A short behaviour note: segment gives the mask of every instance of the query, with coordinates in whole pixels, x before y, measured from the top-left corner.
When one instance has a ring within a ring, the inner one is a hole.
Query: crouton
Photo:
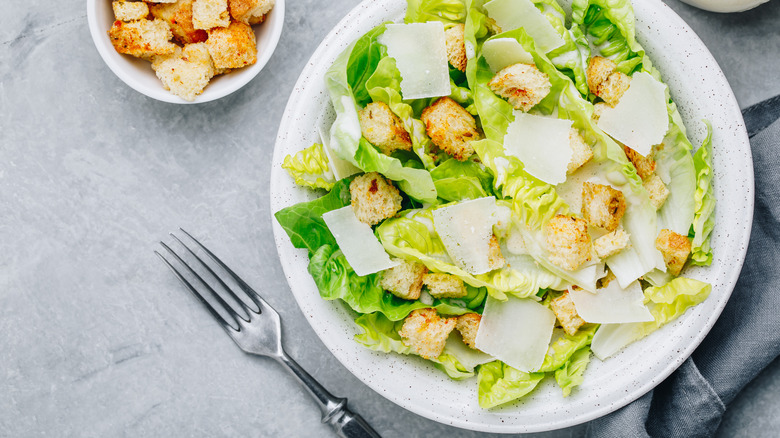
[[[208,30],[217,27],[228,27],[231,23],[227,0],[194,0],[192,7],[192,18],[193,24],[196,29]]]
[[[604,259],[613,255],[630,246],[630,236],[622,229],[617,229],[594,240],[594,250],[599,258]]]
[[[627,146],[624,146],[624,151],[628,159],[634,166],[637,172],[637,175],[643,180],[647,179],[655,171],[656,163],[652,157],[652,153],[647,156],[648,157],[643,156],[634,150]]]
[[[649,196],[651,202],[657,211],[663,206],[670,193],[670,192],[659,176],[653,172],[644,182],[643,185]]]
[[[460,161],[464,161],[472,155],[474,150],[470,143],[474,140],[478,140],[482,137],[477,129],[476,122],[473,116],[456,102],[448,97],[441,97],[422,111],[421,119],[425,124],[427,134],[435,145],[448,154]]]
[[[496,236],[492,235],[489,242],[488,265],[491,271],[494,270],[503,268],[506,264],[506,261],[501,251],[500,245]]]
[[[374,225],[387,218],[394,216],[401,208],[402,198],[399,191],[391,182],[387,180],[380,174],[376,172],[372,172],[355,177],[350,184],[351,204],[356,216],[360,221],[370,225]]]
[[[441,318],[433,308],[426,308],[412,311],[406,318],[399,333],[404,344],[412,348],[415,353],[427,359],[434,359],[441,355],[449,335],[456,326],[456,318]]]
[[[249,65],[255,64],[257,60],[256,38],[251,26],[240,22],[231,22],[227,28],[213,28],[208,31],[208,38],[206,42],[216,68],[221,69],[239,68]]]
[[[145,19],[149,14],[149,8],[146,3],[139,1],[112,1],[112,7],[116,20],[126,21],[131,21]]]
[[[194,0],[179,0],[174,3],[162,3],[160,4],[152,3],[150,7],[151,14],[156,18],[166,21],[169,25],[175,38],[182,44],[186,44],[202,42],[206,41],[208,35],[206,31],[201,29],[195,29],[193,22],[193,18],[192,5]]]
[[[585,220],[592,225],[610,231],[614,231],[618,227],[620,220],[624,214],[626,209],[626,203],[625,198],[622,192],[606,185],[599,184],[588,182],[583,183],[582,202],[582,214]]]
[[[589,60],[586,72],[586,78],[590,92],[595,95],[599,95],[598,90],[598,86],[604,82],[615,70],[617,66],[614,62],[606,58],[599,56],[594,56]]]
[[[675,276],[679,275],[687,259],[691,252],[691,242],[687,237],[667,229],[662,229],[659,234],[655,243],[656,247],[662,254],[669,273]]]
[[[578,314],[576,310],[575,305],[568,292],[564,292],[562,295],[550,301],[550,307],[567,335],[573,336],[578,331],[580,327],[586,323]]]
[[[232,17],[236,20],[250,25],[259,23],[263,21],[265,16],[275,5],[275,0],[228,0],[229,11]]]
[[[170,41],[173,36],[170,28],[167,23],[161,20],[148,20],[144,19],[125,23],[119,20],[115,21],[108,34],[113,45],[117,52],[147,59],[157,55],[166,55],[174,53],[178,46]]]
[[[445,31],[447,57],[450,64],[455,68],[463,72],[466,70],[467,60],[464,35],[465,25],[461,23],[450,28]]]
[[[477,349],[475,343],[477,334],[481,320],[481,315],[474,313],[467,313],[457,317],[456,328],[460,333],[463,340],[466,345],[473,349]]]
[[[567,270],[574,271],[583,263],[591,260],[591,240],[587,230],[587,222],[583,219],[559,214],[552,218],[545,226],[547,247],[549,253],[548,259],[555,265]]]
[[[428,273],[423,276],[422,280],[423,284],[427,287],[430,294],[431,295],[436,298],[460,298],[466,296],[468,292],[462,281],[458,277],[444,273]]]
[[[410,300],[415,300],[420,297],[424,276],[428,270],[422,263],[410,262],[401,260],[401,264],[382,272],[380,286],[394,295],[400,298]]]
[[[571,160],[568,165],[567,170],[567,174],[571,174],[588,162],[593,156],[593,152],[590,146],[585,141],[579,133],[577,129],[571,127],[569,138],[570,146],[573,152]]]
[[[599,121],[601,116],[606,108],[609,108],[609,105],[603,102],[599,102],[593,105],[593,112],[591,116],[591,120],[592,119],[594,123],[598,124]]]
[[[177,51],[170,55],[153,57],[152,68],[162,83],[165,89],[187,101],[193,101],[197,95],[201,94],[215,73],[213,64],[205,43],[187,44],[182,50],[177,47]]]
[[[389,155],[396,150],[412,150],[412,144],[410,136],[405,129],[401,120],[394,114],[386,103],[382,102],[373,102],[368,104],[365,108],[359,111],[359,120],[362,133],[365,138],[373,145],[380,149],[382,153]]]
[[[502,97],[507,99],[510,104],[515,108],[526,112],[543,100],[549,93],[551,89],[551,84],[548,75],[540,71],[533,65],[519,63],[504,68],[495,75],[487,84],[493,92]]]

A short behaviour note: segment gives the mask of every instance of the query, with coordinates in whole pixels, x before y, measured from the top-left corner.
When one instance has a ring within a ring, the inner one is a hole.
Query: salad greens
[[[471,115],[481,136],[468,141],[475,154],[460,161],[444,151],[430,133],[425,113],[443,96],[404,100],[402,89],[403,75],[381,38],[390,23],[382,23],[349,45],[329,68],[324,79],[337,118],[326,131],[328,150],[367,174],[375,172],[393,182],[400,191],[400,209],[372,226],[373,233],[389,255],[462,284],[460,296],[433,295],[430,283],[415,300],[401,297],[385,288],[382,271],[361,277],[354,272],[322,215],[356,203],[350,187],[355,175],[338,180],[322,144],[316,144],[284,159],[283,166],[298,185],[326,193],[319,198],[283,209],[274,214],[295,247],[308,251],[310,272],[324,300],[342,300],[352,311],[361,333],[354,339],[367,348],[385,353],[422,355],[404,326],[415,312],[432,308],[448,322],[463,314],[491,318],[485,311],[486,300],[532,300],[555,313],[556,325],[539,369],[522,370],[512,366],[514,355],[500,351],[479,351],[481,327],[473,343],[450,322],[450,334],[435,357],[426,358],[456,381],[476,377],[479,405],[487,409],[517,400],[535,389],[548,376],[557,383],[566,398],[582,383],[593,354],[602,360],[680,316],[708,296],[712,286],[680,275],[657,241],[660,230],[670,230],[690,247],[690,264],[704,266],[712,262],[710,239],[714,224],[715,199],[712,187],[712,128],[695,154],[679,112],[666,86],[665,104],[670,126],[662,141],[641,163],[627,154],[631,151],[598,127],[598,109],[608,104],[594,91],[589,64],[596,57],[607,59],[627,82],[635,73],[647,73],[663,84],[662,77],[636,39],[633,9],[629,0],[573,0],[569,16],[556,0],[522,0],[541,11],[539,27],[553,29],[564,43],[544,54],[525,28],[501,29],[489,14],[486,0],[409,0],[404,23],[439,22],[447,34],[462,25],[462,45],[468,60],[465,72],[449,65],[450,99]],[[515,140],[510,128],[520,115],[519,109],[499,94],[493,82],[504,70],[495,72],[481,51],[486,42],[500,39],[516,44],[533,59],[533,66],[549,83],[549,89],[526,113],[532,116],[564,120],[571,125],[570,141],[578,136],[591,154],[568,174],[566,181],[553,185],[528,173],[525,163],[509,147]],[[472,200],[494,198],[498,211],[491,236],[502,261],[488,272],[474,273],[449,255],[448,244],[437,231],[435,211]],[[588,256],[573,268],[561,265],[553,256],[551,223],[562,217],[581,221],[587,201],[583,192],[587,183],[617,191],[622,204],[618,229],[588,227],[588,246],[621,231],[625,237],[624,245],[604,255],[591,245]],[[575,286],[596,294],[609,281],[617,281],[623,289],[639,280],[653,321],[616,324],[582,321],[567,291]],[[410,148],[385,154],[366,138],[359,111],[375,102],[385,105],[408,136]],[[523,334],[490,332],[509,342],[523,343]],[[651,163],[651,177],[644,173],[643,163]],[[566,300],[572,305],[568,314],[561,310]]]

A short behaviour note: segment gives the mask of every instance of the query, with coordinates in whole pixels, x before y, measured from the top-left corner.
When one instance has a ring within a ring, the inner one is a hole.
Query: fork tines
[[[180,228],[182,232],[204,252],[243,292],[248,299],[255,306],[250,306],[245,299],[241,299],[235,291],[192,249],[174,234],[169,233],[189,255],[181,256],[163,241],[159,242],[162,246],[184,269],[180,271],[174,264],[156,250],[154,251],[174,273],[179,280],[192,292],[226,330],[231,331],[241,331],[241,321],[248,323],[252,318],[252,314],[258,314],[269,308],[267,303],[259,295],[207,248],[186,231]],[[220,287],[228,296],[243,312],[236,311],[235,307],[230,305],[216,289],[211,286],[204,276],[216,281]],[[200,287],[192,284],[191,279],[196,279]],[[214,306],[206,296],[211,297],[215,303]],[[223,312],[218,311],[216,306],[222,307]],[[185,258],[193,262],[188,263]],[[199,274],[198,269],[203,275]]]

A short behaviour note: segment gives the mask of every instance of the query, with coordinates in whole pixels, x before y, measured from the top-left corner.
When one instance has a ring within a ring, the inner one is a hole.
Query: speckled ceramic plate
[[[326,346],[352,373],[381,395],[416,414],[460,428],[500,433],[544,431],[578,424],[612,412],[646,393],[672,373],[693,351],[714,324],[730,295],[742,266],[749,238],[753,207],[753,172],[749,143],[739,108],[728,83],[713,57],[692,30],[669,8],[657,0],[634,1],[638,37],[669,85],[694,143],[701,144],[706,132],[702,119],[709,119],[714,127],[714,182],[717,199],[716,224],[712,239],[715,254],[712,266],[687,270],[686,275],[712,283],[713,291],[708,300],[688,312],[684,316],[604,362],[594,358],[587,370],[584,384],[565,400],[552,379],[547,379],[530,395],[518,402],[498,409],[484,410],[477,405],[476,380],[454,381],[418,357],[376,353],[359,346],[352,337],[359,332],[349,311],[342,303],[322,300],[307,270],[307,253],[292,247],[287,236],[274,220],[276,244],[290,286],[304,314]],[[283,157],[319,141],[317,125],[330,106],[322,77],[340,52],[351,42],[381,22],[402,19],[406,5],[404,0],[366,0],[349,13],[323,41],[300,76],[284,113],[276,143],[271,184],[271,211],[314,198],[310,191],[296,187],[281,167]]]

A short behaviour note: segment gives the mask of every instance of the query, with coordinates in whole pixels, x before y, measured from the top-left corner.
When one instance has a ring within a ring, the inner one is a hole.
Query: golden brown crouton
[[[653,173],[644,181],[643,185],[649,196],[651,202],[657,211],[663,206],[670,193],[670,192],[661,179],[657,174]]]
[[[586,73],[588,85],[591,92],[600,97],[611,106],[615,106],[630,85],[630,77],[623,73],[616,71],[616,64],[609,59],[598,56],[593,56],[589,62]]]
[[[208,31],[208,38],[206,42],[216,68],[221,69],[238,68],[254,64],[257,60],[256,38],[251,26],[240,22],[231,22],[227,28],[213,28]]]
[[[504,268],[506,261],[501,251],[500,245],[496,236],[492,235],[489,242],[488,264],[491,271],[494,270]]]
[[[548,75],[540,71],[533,65],[518,63],[504,68],[500,71],[489,81],[488,85],[493,92],[502,97],[507,99],[510,104],[515,108],[526,112],[543,100],[549,93],[551,89],[551,84]]]
[[[554,264],[564,269],[574,271],[584,262],[591,260],[591,241],[587,229],[587,222],[583,219],[558,214],[547,223],[545,228],[546,234],[547,249],[550,253],[548,259]]]
[[[154,57],[152,61],[152,68],[162,83],[165,89],[187,101],[193,101],[197,95],[200,95],[216,72],[207,49],[205,43],[187,44],[183,49],[177,49],[174,54]]]
[[[465,25],[461,23],[450,28],[445,31],[446,45],[446,50],[449,63],[458,70],[465,72],[467,63],[467,58],[465,46],[464,33]]]
[[[594,56],[589,60],[586,72],[586,77],[589,89],[592,94],[599,95],[598,90],[598,86],[604,82],[615,70],[617,66],[614,62],[606,58],[599,56]]]
[[[380,286],[394,295],[400,298],[410,300],[415,300],[420,297],[424,276],[427,271],[426,265],[401,260],[401,264],[392,268],[383,271]]]
[[[456,318],[441,318],[433,308],[426,308],[412,311],[406,318],[399,333],[402,338],[404,344],[412,348],[415,353],[427,359],[434,359],[441,355],[449,335],[456,326]]]
[[[228,27],[231,23],[227,0],[194,0],[192,7],[192,16],[193,24],[196,29],[201,29],[206,30],[217,27]]]
[[[579,133],[577,129],[571,128],[569,137],[570,145],[573,152],[571,160],[568,165],[567,170],[567,174],[571,174],[588,162],[593,156],[593,152],[590,146],[587,144]]]
[[[476,121],[472,115],[451,98],[447,97],[442,97],[423,110],[421,118],[426,127],[426,131],[432,142],[442,150],[462,162],[473,154],[474,150],[470,143],[474,140],[479,140],[481,136],[476,126]]]
[[[618,103],[620,99],[630,86],[630,77],[623,73],[619,72],[613,72],[607,79],[607,80],[601,83],[598,88],[599,96],[608,104],[614,107]]]
[[[444,273],[428,273],[423,276],[422,281],[427,288],[431,296],[438,298],[460,298],[466,296],[468,292],[462,281],[456,276]]]
[[[476,349],[475,341],[481,320],[481,315],[474,313],[467,313],[457,317],[456,328],[460,333],[463,340],[466,345],[473,349]]]
[[[169,25],[175,38],[182,44],[186,44],[202,42],[206,41],[208,35],[206,31],[201,29],[195,29],[192,19],[192,8],[193,0],[179,0],[174,3],[152,3],[150,7],[151,12],[154,17],[166,21]]]
[[[594,242],[594,249],[598,257],[602,259],[609,257],[630,246],[630,236],[622,229],[617,229],[614,231],[597,238]]]
[[[274,6],[276,0],[228,0],[228,2],[230,13],[235,20],[243,22],[252,25],[263,21],[265,16]]]
[[[401,120],[394,114],[386,103],[382,102],[373,102],[368,104],[365,108],[359,111],[359,120],[363,136],[373,145],[380,149],[382,153],[389,155],[396,150],[412,150],[412,144],[410,136],[405,129]]]
[[[587,222],[595,227],[599,227],[611,232],[618,228],[620,220],[626,211],[626,203],[625,198],[622,192],[606,185],[585,182],[583,185],[582,200],[582,215]]]
[[[656,240],[656,247],[662,254],[669,273],[675,276],[679,275],[691,251],[691,242],[687,237],[679,234],[667,229],[662,229],[659,234]]]
[[[146,59],[150,59],[156,55],[167,55],[172,53],[179,47],[170,41],[173,36],[171,31],[167,23],[161,20],[148,20],[144,19],[126,23],[119,20],[115,21],[112,27],[108,32],[111,41],[117,52],[134,56]]]
[[[146,3],[139,1],[112,1],[112,7],[116,20],[129,21],[144,19],[149,15],[149,8]]]
[[[568,292],[564,292],[561,296],[550,301],[550,307],[553,312],[566,333],[572,337],[577,332],[580,327],[586,323],[578,314],[576,311],[575,305]]]
[[[394,216],[401,208],[402,198],[397,188],[380,174],[376,172],[373,172],[357,176],[350,184],[351,204],[356,216],[360,221],[370,225],[375,225],[385,219]]]
[[[628,159],[634,166],[637,172],[637,175],[643,180],[647,179],[655,171],[656,163],[652,157],[652,153],[645,157],[639,154],[639,153],[627,146],[624,146],[624,151]]]

